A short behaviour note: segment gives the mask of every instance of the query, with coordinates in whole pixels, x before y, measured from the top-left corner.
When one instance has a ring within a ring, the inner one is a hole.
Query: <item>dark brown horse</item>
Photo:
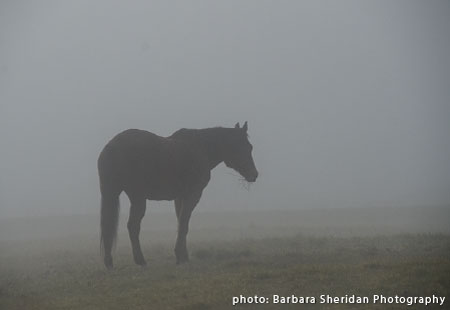
[[[189,220],[192,212],[199,201],[203,190],[209,182],[211,170],[222,162],[242,175],[249,182],[254,182],[258,175],[252,156],[252,146],[247,139],[247,121],[242,128],[238,124],[233,128],[181,129],[170,136],[165,138],[143,130],[129,129],[115,136],[103,149],[98,160],[101,196],[101,242],[106,268],[112,268],[113,264],[111,252],[116,237],[119,212],[119,195],[123,190],[127,195],[131,203],[129,218],[127,223],[135,264],[146,265],[141,249],[139,239],[140,225],[146,209],[146,200],[174,200],[176,213],[178,220],[178,233],[175,248],[176,262],[181,263],[188,261],[186,242]]]

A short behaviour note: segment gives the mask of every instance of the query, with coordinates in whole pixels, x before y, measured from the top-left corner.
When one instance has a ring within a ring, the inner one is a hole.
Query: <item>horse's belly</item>
[[[137,188],[138,192],[144,193],[148,200],[173,200],[189,193],[189,192],[198,188],[204,175],[207,175],[209,171],[202,166],[202,162],[198,160],[193,160],[191,156],[178,157],[174,155],[181,153],[176,151],[154,153],[154,150],[147,150],[144,156],[140,156],[137,158],[127,158],[129,163],[125,172],[131,188]]]
[[[148,200],[153,200],[158,201],[165,200],[170,201],[176,199],[176,195],[174,195],[166,193],[149,193],[146,198]]]
[[[174,200],[178,195],[179,190],[179,186],[175,186],[171,184],[164,183],[160,182],[162,183],[150,184],[148,185],[146,189],[146,193],[147,199],[152,200]]]
[[[153,181],[148,183],[146,187],[146,195],[147,199],[152,200],[174,200],[182,194],[184,186],[180,181],[175,179],[173,180],[169,180],[165,178],[161,178],[161,179]]]

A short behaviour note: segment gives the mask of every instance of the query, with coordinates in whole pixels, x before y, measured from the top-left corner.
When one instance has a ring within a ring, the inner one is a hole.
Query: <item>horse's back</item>
[[[112,183],[121,190],[129,188],[146,190],[149,199],[173,199],[172,196],[186,186],[187,181],[194,176],[192,171],[198,170],[198,164],[201,157],[183,140],[162,137],[147,131],[135,129],[130,129],[120,133],[108,142],[99,156],[98,165],[100,182]]]
[[[167,139],[150,132],[144,130],[136,129],[128,129],[118,134],[110,140],[106,146],[123,149],[136,148],[136,147],[145,149],[146,147],[150,150],[156,147],[160,144],[165,143]]]
[[[170,141],[167,139],[147,131],[136,129],[128,129],[118,134],[107,143],[100,154],[98,163],[99,165],[99,171],[102,167],[102,165],[114,164],[119,169],[123,163],[126,167],[123,168],[130,168],[129,164],[143,162],[141,161],[149,162],[157,160],[161,156],[165,149],[170,148]]]

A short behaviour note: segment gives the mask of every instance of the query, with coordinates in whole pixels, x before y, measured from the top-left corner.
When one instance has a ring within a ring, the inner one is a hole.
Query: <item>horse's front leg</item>
[[[197,204],[200,199],[201,195],[201,191],[186,198],[180,199],[175,199],[175,207],[177,215],[178,221],[178,231],[176,243],[175,247],[176,263],[181,264],[187,262],[189,258],[187,250],[187,245],[186,243],[189,226],[189,221],[193,210]]]
[[[141,225],[141,221],[145,214],[146,208],[146,198],[140,198],[138,199],[131,199],[131,204],[129,218],[127,226],[132,247],[132,250],[135,263],[142,266],[146,266],[146,262],[142,253],[139,238],[140,229]]]

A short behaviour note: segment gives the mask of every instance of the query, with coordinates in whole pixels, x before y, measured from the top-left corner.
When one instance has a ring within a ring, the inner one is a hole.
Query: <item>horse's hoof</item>
[[[136,264],[140,266],[145,267],[147,264],[146,260],[142,257],[138,258],[135,258],[134,260]]]
[[[181,257],[176,259],[176,264],[179,265],[184,264],[189,262],[189,258],[187,257]]]
[[[113,263],[112,258],[105,258],[104,261],[105,266],[107,269],[108,270],[112,270],[113,268]]]

